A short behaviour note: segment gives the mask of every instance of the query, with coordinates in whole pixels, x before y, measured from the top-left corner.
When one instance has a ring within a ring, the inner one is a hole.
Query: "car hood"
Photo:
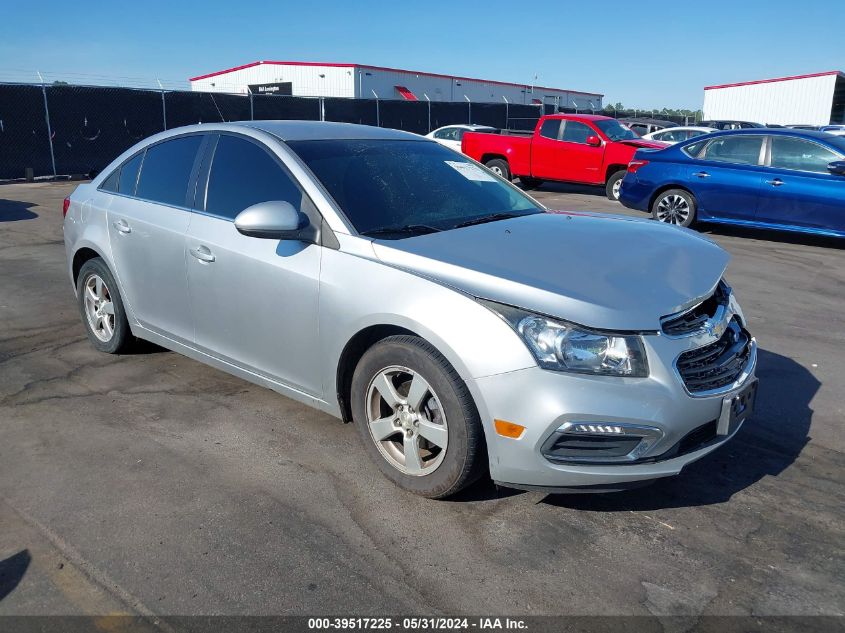
[[[639,331],[659,330],[660,317],[677,312],[706,298],[716,288],[730,256],[713,242],[689,230],[655,222],[625,217],[571,212],[549,212],[392,241],[380,240],[373,242],[374,253],[384,263],[416,273],[477,297],[511,305],[599,329]]]
[[[638,148],[646,148],[661,149],[665,148],[668,144],[664,142],[650,139],[631,139],[629,140],[616,141],[620,144],[626,145]]]

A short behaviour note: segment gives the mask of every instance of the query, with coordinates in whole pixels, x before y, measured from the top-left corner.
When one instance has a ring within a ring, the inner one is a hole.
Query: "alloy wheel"
[[[619,200],[622,181],[621,177],[620,179],[613,183],[612,188],[612,194],[615,200]]]
[[[381,454],[394,468],[408,475],[417,476],[428,475],[439,467],[445,456],[448,443],[448,431],[445,413],[438,397],[428,382],[418,373],[406,367],[392,366],[380,370],[371,381],[367,391],[367,425],[371,436]]]
[[[108,287],[100,276],[92,273],[87,279],[84,286],[84,302],[85,312],[90,329],[100,341],[107,342],[111,340],[114,334],[115,326],[115,318],[114,307]]]
[[[659,221],[676,225],[682,225],[686,223],[690,216],[691,210],[688,201],[682,196],[675,194],[671,194],[661,199],[657,206],[656,213],[656,217]]]

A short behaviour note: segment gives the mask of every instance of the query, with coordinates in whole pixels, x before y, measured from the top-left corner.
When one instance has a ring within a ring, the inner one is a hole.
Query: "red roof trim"
[[[308,66],[338,67],[345,68],[357,68],[418,75],[464,81],[469,81],[523,88],[531,88],[530,84],[524,84],[451,75],[387,67],[360,64],[342,63],[305,62],[297,61],[258,61],[239,66],[190,78],[189,81],[196,81],[264,64],[275,65]],[[533,86],[534,90],[548,90],[560,92],[566,92],[581,95],[604,97],[604,94],[567,89],[538,86]]]
[[[719,89],[724,88],[744,86],[777,82],[803,79],[834,75],[845,77],[845,73],[841,71],[827,71],[825,72],[792,76],[752,81],[718,85],[706,86],[703,90]]]

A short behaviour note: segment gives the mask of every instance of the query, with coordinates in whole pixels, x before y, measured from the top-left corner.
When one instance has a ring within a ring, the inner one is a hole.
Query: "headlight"
[[[484,305],[505,319],[521,337],[541,367],[545,369],[600,375],[631,377],[646,377],[648,373],[645,350],[640,336],[615,334],[591,331],[572,324],[486,300],[478,300]]]

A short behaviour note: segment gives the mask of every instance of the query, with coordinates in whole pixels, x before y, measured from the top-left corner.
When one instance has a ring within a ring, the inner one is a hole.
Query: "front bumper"
[[[733,396],[756,377],[756,343],[752,343],[754,354],[740,382],[717,394],[701,397],[688,394],[672,363],[652,363],[650,376],[646,378],[596,377],[543,370],[537,367],[471,380],[470,386],[485,424],[492,479],[502,485],[522,488],[563,489],[582,487],[604,490],[622,489],[636,483],[679,474],[684,467],[716,449],[733,437],[738,430],[738,425],[727,436],[708,433],[720,416],[724,399]],[[622,463],[559,463],[544,457],[543,449],[561,426],[567,423],[592,423],[597,424],[624,424],[641,425],[659,429],[663,435],[633,461]],[[645,337],[649,358],[674,358],[678,353],[678,341],[658,335]],[[494,429],[494,419],[506,420],[527,427],[518,439],[502,437]]]

